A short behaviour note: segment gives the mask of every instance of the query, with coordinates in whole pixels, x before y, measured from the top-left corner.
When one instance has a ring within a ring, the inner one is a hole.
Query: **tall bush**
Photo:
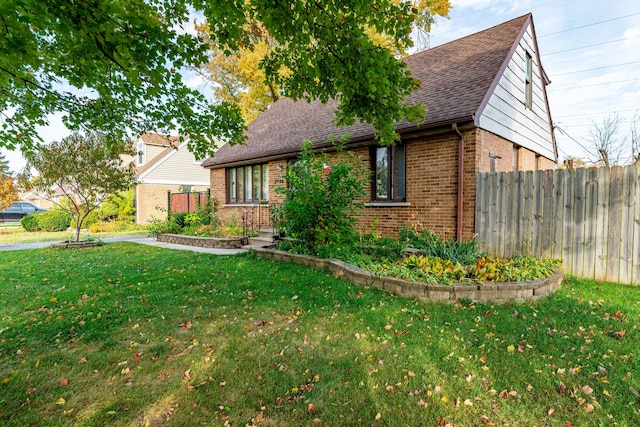
[[[38,221],[38,217],[43,213],[36,213],[27,215],[20,220],[20,223],[23,229],[29,232],[39,231],[40,227]]]
[[[71,215],[67,212],[60,210],[52,210],[38,214],[37,219],[38,225],[41,230],[52,232],[59,231],[64,231],[68,229],[71,223]]]
[[[303,145],[300,159],[287,167],[285,178],[288,186],[278,188],[277,192],[286,196],[276,219],[277,226],[290,236],[301,240],[302,244],[310,248],[355,241],[355,231],[356,217],[362,209],[368,178],[367,170],[359,159],[355,158],[354,153],[345,151],[343,144],[336,144],[337,155],[331,158],[338,161],[332,162],[326,152],[315,152],[310,141],[306,141]]]

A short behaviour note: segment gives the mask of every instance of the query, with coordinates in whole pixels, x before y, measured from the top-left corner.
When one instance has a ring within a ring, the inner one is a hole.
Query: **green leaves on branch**
[[[357,119],[373,124],[381,143],[392,143],[397,137],[392,125],[403,120],[420,121],[425,113],[423,107],[404,104],[404,99],[419,83],[412,79],[406,67],[387,50],[373,43],[365,32],[368,27],[406,46],[411,45],[410,34],[413,22],[420,18],[410,1],[386,0],[325,0],[311,3],[305,0],[274,2],[270,0],[97,0],[90,2],[76,2],[69,0],[2,0],[2,24],[0,30],[0,145],[33,153],[41,141],[37,128],[48,123],[51,114],[62,113],[64,122],[70,129],[96,131],[112,135],[117,139],[149,131],[189,135],[190,148],[199,158],[212,153],[216,141],[242,142],[245,127],[238,107],[228,103],[211,104],[201,92],[185,84],[183,72],[208,62],[208,45],[191,32],[192,18],[202,12],[210,25],[212,39],[226,50],[236,50],[247,42],[246,22],[268,32],[278,45],[264,60],[265,83],[280,87],[282,94],[295,99],[336,99],[339,103],[336,119],[337,125],[350,125]]]

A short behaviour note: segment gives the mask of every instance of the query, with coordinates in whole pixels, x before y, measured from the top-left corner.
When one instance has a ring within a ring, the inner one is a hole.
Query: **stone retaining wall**
[[[398,295],[445,302],[453,302],[462,298],[493,303],[520,302],[535,300],[548,295],[560,288],[564,274],[559,268],[548,278],[522,282],[479,284],[431,285],[421,282],[414,282],[392,277],[377,276],[365,270],[339,260],[331,259],[324,259],[265,248],[251,248],[258,257],[278,261],[291,262],[315,268],[328,268],[335,276],[352,282],[358,285],[363,285],[387,291]]]
[[[229,249],[234,249],[241,248],[242,244],[242,238],[214,238],[168,234],[157,234],[157,240],[162,242],[208,248]]]

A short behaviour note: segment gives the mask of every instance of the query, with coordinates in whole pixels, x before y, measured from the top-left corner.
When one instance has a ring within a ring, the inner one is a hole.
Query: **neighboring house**
[[[209,172],[201,167],[201,162],[187,148],[187,138],[181,143],[178,136],[169,136],[152,133],[147,133],[140,136],[135,142],[137,156],[134,158],[122,159],[126,162],[133,160],[136,166],[138,184],[136,188],[136,221],[140,224],[148,224],[153,218],[162,219],[167,217],[168,201],[168,192],[205,191],[209,188]]]
[[[281,196],[274,191],[275,187],[284,184],[283,173],[287,163],[299,155],[302,141],[310,138],[318,148],[329,147],[328,136],[349,133],[350,139],[348,147],[370,165],[372,177],[370,195],[359,223],[361,229],[393,236],[406,223],[420,223],[442,237],[473,238],[474,222],[476,174],[483,171],[529,170],[555,168],[557,153],[546,92],[549,81],[542,67],[531,13],[492,28],[404,58],[414,77],[423,85],[407,98],[407,102],[423,102],[427,107],[425,122],[417,124],[404,122],[396,125],[402,141],[391,148],[376,145],[372,127],[362,123],[338,129],[332,124],[336,102],[322,103],[279,99],[247,127],[245,144],[238,146],[225,145],[202,165],[210,170],[211,193],[217,202],[218,215],[223,220],[233,215],[241,216],[253,204],[266,199],[273,204],[281,203]]]
[[[46,209],[47,210],[55,208],[61,205],[65,205],[67,198],[62,188],[58,186],[53,189],[53,192],[45,197],[38,194],[32,191],[28,191],[21,193],[20,200],[28,202],[42,209]],[[68,186],[64,186],[67,192],[71,191]]]

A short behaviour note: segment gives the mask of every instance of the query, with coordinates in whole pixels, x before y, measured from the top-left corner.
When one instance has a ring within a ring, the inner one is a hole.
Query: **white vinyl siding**
[[[531,27],[529,27],[525,33],[508,64],[486,106],[478,119],[478,126],[550,159],[555,160],[555,155],[544,89],[543,79]],[[527,105],[527,86],[526,77],[527,53],[531,58],[530,106]]]
[[[151,168],[142,175],[142,181],[146,183],[157,183],[183,185],[209,185],[210,181],[209,171],[201,166],[194,163],[193,153],[189,152],[185,142],[180,145],[177,151],[173,149],[168,151],[163,158],[158,160],[156,166]]]

